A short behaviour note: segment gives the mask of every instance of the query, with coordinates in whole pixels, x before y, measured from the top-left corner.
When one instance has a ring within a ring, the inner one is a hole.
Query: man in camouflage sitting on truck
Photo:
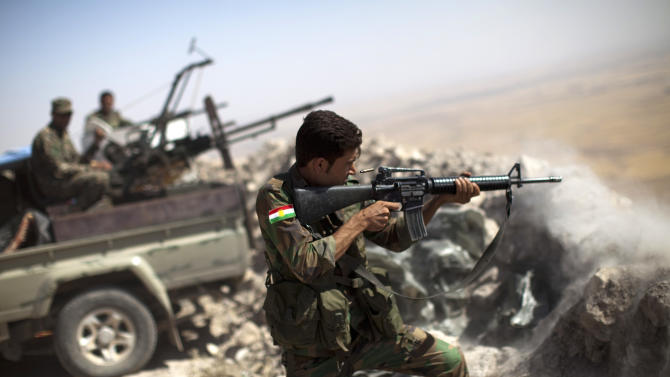
[[[114,109],[114,96],[112,92],[108,90],[104,90],[99,96],[100,108],[96,111],[88,115],[86,119],[87,122],[93,118],[97,118],[102,120],[113,129],[119,129],[117,128],[132,126],[132,122],[122,117],[119,111]]]
[[[90,161],[89,157],[90,153],[85,153],[83,157],[77,153],[68,134],[67,129],[72,113],[72,105],[69,99],[60,97],[52,100],[51,122],[37,134],[33,141],[32,148],[31,163],[32,175],[35,180],[40,194],[50,202],[63,202],[70,199],[74,199],[70,206],[70,210],[79,211],[87,210],[107,193],[109,188],[109,171],[111,167],[108,162]],[[105,196],[105,202],[109,202],[109,198]]]
[[[356,172],[354,164],[360,152],[362,133],[356,125],[330,111],[314,111],[306,117],[296,136],[296,163],[285,173],[274,176],[258,193],[256,211],[266,247],[265,251],[268,270],[266,285],[268,289],[264,307],[268,324],[274,340],[283,349],[283,360],[288,376],[349,376],[356,370],[379,369],[414,375],[459,377],[468,376],[466,363],[461,350],[421,329],[402,323],[394,296],[358,276],[353,270],[360,263],[373,273],[383,276],[383,272],[367,265],[364,237],[398,253],[411,245],[410,237],[402,216],[391,216],[391,211],[400,209],[400,203],[378,201],[366,207],[357,204],[335,212],[312,224],[303,224],[297,219],[293,210],[293,189],[309,186],[330,186],[357,183],[352,176]],[[458,178],[456,194],[437,196],[424,205],[423,218],[427,224],[443,203],[465,203],[480,193],[478,186],[465,178]]]
[[[82,142],[83,147],[87,150],[86,155],[99,160],[105,160],[104,156],[99,153],[101,145],[100,141],[106,137],[108,133],[120,128],[132,126],[132,122],[122,117],[119,111],[114,109],[114,96],[111,91],[106,90],[101,93],[99,98],[100,108],[86,117]]]

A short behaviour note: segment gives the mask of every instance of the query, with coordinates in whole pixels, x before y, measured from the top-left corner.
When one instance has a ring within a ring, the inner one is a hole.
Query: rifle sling
[[[439,296],[457,292],[464,288],[481,275],[492,259],[501,241],[506,225],[511,213],[512,197],[511,189],[508,188],[506,195],[506,215],[499,229],[494,238],[485,250],[472,269],[465,278],[453,286],[444,291],[432,295],[420,297],[411,297],[394,291],[386,286],[360,263],[354,270],[357,274],[374,285],[378,288],[404,298],[415,300],[420,300],[431,299]]]

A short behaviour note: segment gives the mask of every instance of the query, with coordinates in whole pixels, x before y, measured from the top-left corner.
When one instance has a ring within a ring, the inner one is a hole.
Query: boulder
[[[584,289],[584,309],[579,318],[581,326],[598,340],[606,342],[611,340],[613,327],[625,312],[629,311],[632,305],[641,281],[625,267],[608,267],[600,270],[593,276]]]
[[[656,283],[649,288],[640,302],[640,309],[648,320],[656,327],[668,327],[670,324],[670,280],[665,280]]]

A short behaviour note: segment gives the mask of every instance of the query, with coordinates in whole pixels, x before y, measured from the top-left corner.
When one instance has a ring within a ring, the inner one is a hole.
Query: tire
[[[54,338],[54,345],[57,356],[63,367],[74,376],[109,377],[124,375],[138,370],[146,364],[154,353],[157,341],[157,331],[155,321],[148,309],[136,298],[125,291],[115,288],[103,288],[82,293],[68,302],[59,313],[56,324]]]

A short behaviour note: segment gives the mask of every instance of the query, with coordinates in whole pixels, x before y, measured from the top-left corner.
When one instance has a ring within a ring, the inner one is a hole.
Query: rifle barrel
[[[481,191],[485,191],[502,190],[507,189],[510,185],[510,177],[506,175],[501,175],[497,176],[479,176],[469,177],[470,181],[477,184]],[[458,177],[435,177],[428,179],[427,192],[434,194],[443,194],[448,193],[452,194],[456,192],[456,181]]]
[[[515,185],[520,188],[523,184],[540,183],[556,183],[562,181],[562,177],[555,176],[539,178],[525,178],[521,179],[516,177],[511,177],[507,175],[497,175],[495,176],[477,176],[469,177],[470,181],[477,184],[481,191],[505,190]],[[427,186],[428,191],[434,194],[451,193],[456,193],[456,186],[455,182],[458,177],[437,177],[433,178],[429,178]]]
[[[562,181],[562,177],[558,176],[548,176],[550,177],[534,178],[512,179],[512,184],[521,185],[521,184],[544,183],[555,183],[560,182]]]

